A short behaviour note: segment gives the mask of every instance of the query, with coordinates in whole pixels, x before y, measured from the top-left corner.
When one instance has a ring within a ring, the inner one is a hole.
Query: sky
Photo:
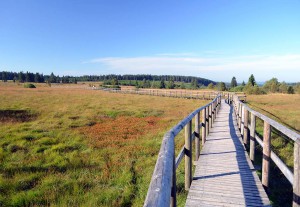
[[[247,81],[252,73],[258,83],[276,77],[279,81],[294,82],[300,82],[300,0],[213,0],[115,0],[0,0],[0,71],[22,71],[37,72],[45,74],[68,75],[135,74],[176,75],[198,76],[216,81],[230,82],[234,75],[238,82]]]

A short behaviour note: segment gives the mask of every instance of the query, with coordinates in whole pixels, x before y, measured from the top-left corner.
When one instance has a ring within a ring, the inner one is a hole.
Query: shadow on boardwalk
[[[241,136],[238,130],[235,117],[233,113],[233,107],[228,105],[223,102],[220,112],[207,139],[207,141],[203,147],[196,169],[192,184],[187,198],[186,206],[270,206],[269,200],[263,188],[251,162],[241,141]]]

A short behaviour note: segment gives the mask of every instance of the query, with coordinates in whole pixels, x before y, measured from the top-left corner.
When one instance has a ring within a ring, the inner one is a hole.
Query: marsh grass
[[[75,89],[52,88],[38,85],[35,90],[25,89],[22,85],[12,84],[10,85],[0,86],[0,111],[23,111],[29,114],[33,114],[35,118],[20,120],[12,113],[0,122],[0,206],[141,206],[145,198],[164,133],[195,109],[208,101],[143,96],[139,95],[110,94],[106,92]],[[178,175],[179,203],[183,205],[186,194],[182,189],[184,177]],[[178,138],[178,150],[182,145],[182,138]],[[184,173],[181,168],[178,173]]]

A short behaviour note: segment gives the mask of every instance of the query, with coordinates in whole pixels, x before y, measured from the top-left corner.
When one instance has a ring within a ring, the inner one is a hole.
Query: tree
[[[186,89],[185,83],[183,81],[180,86],[180,89]]]
[[[39,73],[36,73],[34,77],[34,82],[36,82],[36,83],[40,82],[40,77]]]
[[[111,82],[112,85],[114,86],[118,86],[119,84],[118,79],[117,78],[113,78]]]
[[[233,77],[231,81],[231,83],[230,87],[233,88],[237,86],[237,82],[235,77]]]
[[[224,82],[219,82],[218,86],[218,90],[221,91],[225,91],[226,90],[226,86]]]
[[[213,83],[209,83],[207,87],[209,89],[214,89],[214,84]]]
[[[255,84],[256,86],[256,82],[253,74],[251,74],[250,78],[249,76],[248,85],[254,86]]]
[[[27,70],[25,77],[25,82],[31,82],[30,77],[30,75]]]
[[[242,82],[242,86],[245,86],[246,85],[244,81]]]
[[[156,85],[154,79],[151,84],[151,88],[156,88]]]
[[[161,80],[159,87],[161,89],[165,88],[165,84],[164,80]]]
[[[172,79],[168,81],[167,88],[170,89],[174,89],[175,88],[175,84],[173,79]]]
[[[268,81],[266,81],[263,87],[265,91],[271,92],[274,93],[278,91],[279,89],[279,83],[277,79],[278,78],[273,78]]]
[[[18,76],[19,83],[20,82],[24,82],[25,80],[25,76],[23,72],[21,71]]]
[[[56,77],[53,72],[50,74],[50,76],[48,80],[49,83],[56,83]]]
[[[285,82],[281,82],[283,83],[280,83],[279,88],[279,92],[283,93],[287,93],[288,91],[288,86]]]
[[[2,80],[3,82],[7,82],[7,72],[3,71],[2,74]]]
[[[198,83],[197,79],[194,78],[191,83],[191,88],[193,89],[197,89],[198,87]]]
[[[294,94],[294,90],[292,86],[289,86],[288,89],[288,94]]]

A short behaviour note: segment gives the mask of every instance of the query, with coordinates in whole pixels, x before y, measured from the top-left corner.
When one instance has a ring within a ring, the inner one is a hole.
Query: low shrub
[[[24,88],[36,88],[36,86],[35,85],[30,83],[26,83],[25,85],[24,83]]]

